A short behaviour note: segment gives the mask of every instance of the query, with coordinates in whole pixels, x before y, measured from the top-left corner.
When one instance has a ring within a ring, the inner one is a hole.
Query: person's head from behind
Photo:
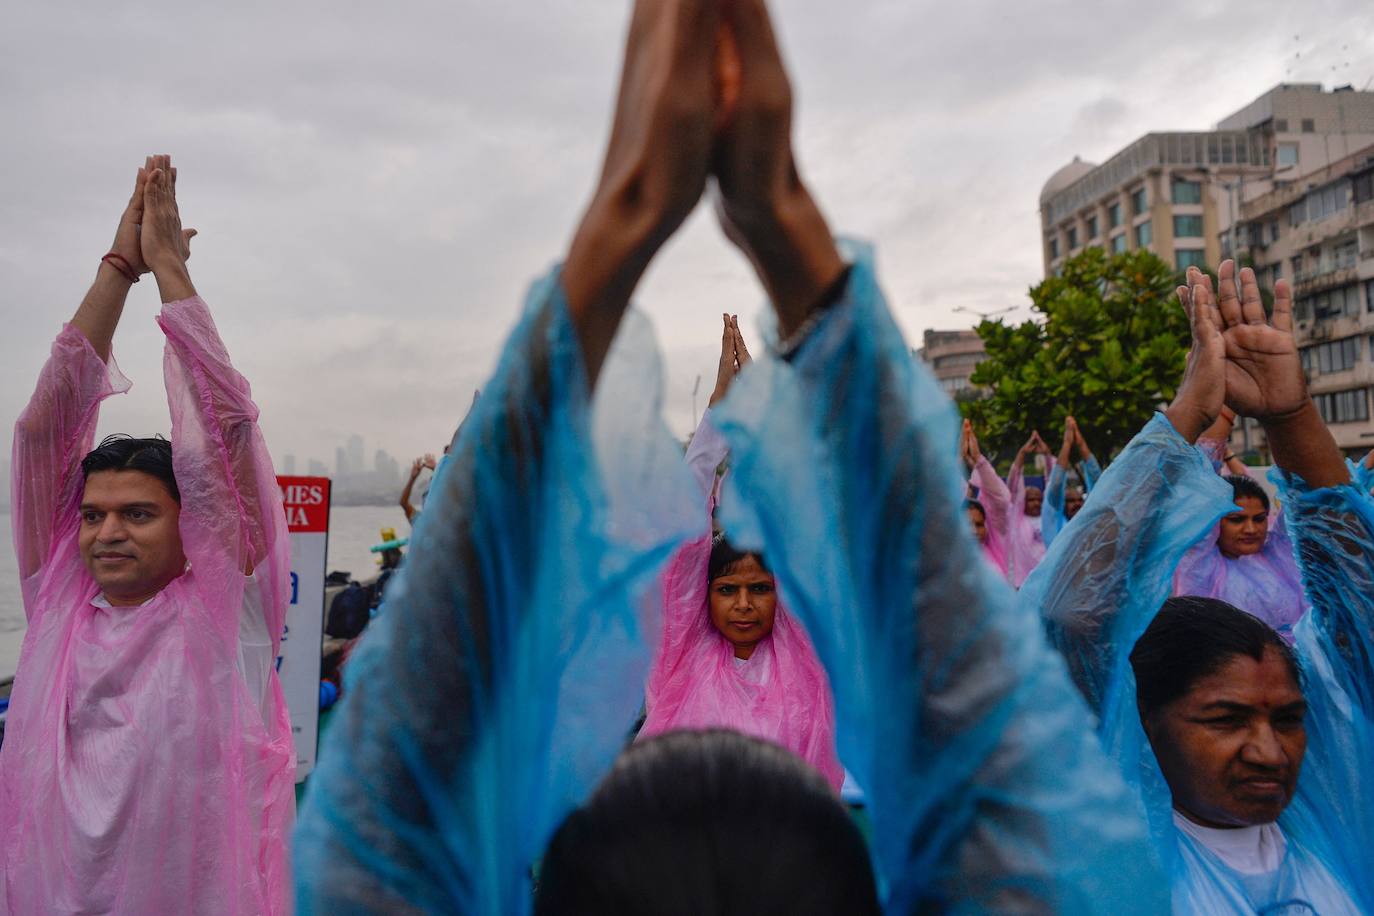
[[[1038,518],[1041,512],[1043,499],[1043,492],[1041,488],[1033,486],[1027,486],[1025,489],[1024,500],[1024,515]]]
[[[734,647],[736,658],[749,659],[758,644],[772,633],[776,612],[777,594],[774,576],[758,554],[738,550],[720,534],[713,538],[708,567],[708,604],[711,623]]]
[[[986,544],[988,536],[988,532],[986,524],[986,513],[982,504],[976,500],[968,499],[964,503],[964,508],[975,537],[980,544]]]
[[[84,484],[78,542],[82,559],[105,597],[114,605],[134,605],[148,600],[184,571],[186,563],[179,529],[180,495],[174,476],[170,443],[160,438],[138,439],[116,434],[107,438],[81,461]]]
[[[1067,519],[1072,519],[1083,506],[1085,499],[1083,491],[1079,486],[1070,486],[1066,488],[1065,497],[1064,514]]]
[[[1142,723],[1171,792],[1175,808],[1197,824],[1225,828],[1274,822],[1293,797],[1306,748],[1305,704],[1300,666],[1290,646],[1266,623],[1216,598],[1177,597],[1169,599],[1134,647],[1130,659],[1137,682],[1137,700]]]
[[[780,747],[730,731],[671,732],[636,744],[622,756],[592,797],[561,824],[544,855],[535,905],[536,916],[599,914],[652,914],[689,916],[875,914],[879,911],[872,869],[864,840],[841,803],[821,777],[798,758]]]
[[[1223,517],[1219,525],[1218,547],[1222,554],[1230,558],[1256,554],[1262,551],[1266,543],[1270,508],[1269,498],[1264,489],[1247,476],[1227,476],[1226,480],[1232,485],[1237,510]]]

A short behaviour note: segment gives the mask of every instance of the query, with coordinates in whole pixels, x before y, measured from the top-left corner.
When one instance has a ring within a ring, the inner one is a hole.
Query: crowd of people
[[[1070,415],[1057,456],[1034,430],[1003,477],[900,336],[879,286],[872,248],[835,237],[803,179],[791,138],[791,87],[764,0],[636,0],[603,170],[563,263],[535,282],[494,375],[456,433],[417,513],[418,459],[401,502],[414,527],[409,552],[347,666],[348,687],[297,813],[290,724],[274,664],[290,588],[285,517],[253,402],[191,280],[170,158],[148,157],[91,289],[59,336],[14,434],[14,525],[28,626],[0,759],[0,913],[512,913],[812,914],[938,911],[1349,914],[1374,911],[1374,805],[1366,775],[1374,750],[1374,454],[1354,465],[1343,457],[1310,398],[1293,337],[1292,291],[1280,280],[1267,314],[1253,272],[1224,261],[1215,281],[1191,267],[1177,292],[1193,341],[1176,395],[1104,469]],[[626,314],[641,275],[710,187],[722,231],[755,268],[777,322],[755,358],[734,314],[723,314],[716,388],[684,455],[660,420],[659,372],[643,321]],[[101,401],[128,388],[111,348],[131,285],[150,272],[161,293],[171,438],[93,437]],[[1227,449],[1237,414],[1260,424],[1273,457],[1272,496]],[[862,823],[840,800],[862,795]]]

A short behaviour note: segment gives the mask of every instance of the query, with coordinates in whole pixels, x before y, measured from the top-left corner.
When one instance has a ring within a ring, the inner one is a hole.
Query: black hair
[[[108,471],[133,470],[148,474],[162,481],[175,501],[180,504],[181,500],[174,473],[171,443],[159,436],[147,438],[136,438],[123,434],[114,434],[107,437],[81,460],[81,468],[84,479],[97,472]]]
[[[1266,513],[1270,510],[1270,498],[1264,489],[1248,476],[1240,475],[1228,475],[1223,478],[1233,486],[1233,498],[1237,500],[1247,497],[1256,499],[1260,501]]]
[[[977,509],[983,516],[985,520],[987,516],[985,507],[980,501],[970,498],[966,498],[963,502],[963,509],[966,511],[970,509]]]
[[[540,872],[534,910],[537,916],[566,916],[588,914],[660,914],[664,916],[819,916],[837,913],[878,914],[879,908],[874,877],[865,841],[846,810],[822,778],[796,756],[778,746],[728,730],[676,731],[635,744],[620,759],[589,800],[562,823],[547,848]]]
[[[1142,717],[1147,717],[1187,693],[1197,681],[1218,671],[1233,658],[1243,656],[1261,661],[1266,650],[1277,651],[1300,691],[1303,687],[1301,667],[1293,650],[1275,630],[1259,619],[1219,599],[1196,596],[1181,596],[1168,599],[1132,649],[1130,660],[1137,682],[1137,704]]]
[[[765,573],[773,574],[761,554],[749,551],[742,551],[729,542],[723,534],[716,534],[712,540],[708,565],[707,582],[712,581],[720,576],[728,574],[733,566],[748,558],[753,558]]]

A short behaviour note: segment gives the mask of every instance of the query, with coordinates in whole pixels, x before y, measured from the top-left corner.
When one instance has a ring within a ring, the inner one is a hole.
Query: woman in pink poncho
[[[968,485],[978,489],[977,499],[966,499],[965,509],[985,559],[1005,580],[1010,578],[1009,518],[1011,510],[1011,495],[1004,481],[999,477],[991,464],[982,454],[970,421],[965,419],[962,426],[960,455],[971,475]]]
[[[836,754],[833,700],[828,680],[805,631],[779,601],[773,576],[758,555],[736,550],[721,537],[712,537],[709,515],[715,504],[716,471],[728,452],[723,438],[713,425],[708,407],[689,447],[686,457],[707,498],[708,515],[703,535],[680,548],[664,574],[663,633],[646,689],[646,719],[638,735],[645,737],[677,729],[728,728],[782,745],[815,767],[838,793],[845,774]],[[711,406],[723,397],[735,373],[750,360],[735,318],[725,315],[721,362]]]
[[[279,913],[289,910],[287,840],[294,816],[292,733],[273,663],[285,615],[289,568],[282,504],[246,381],[233,369],[205,304],[196,294],[185,267],[190,232],[181,231],[170,160],[154,156],[140,172],[114,244],[77,314],[58,336],[30,403],[15,425],[13,473],[14,535],[28,620],[0,763],[0,913]],[[172,420],[172,443],[114,437],[90,455],[101,400],[129,388],[110,355],[110,342],[131,283],[151,269],[165,303],[158,321],[166,337],[165,378]]]

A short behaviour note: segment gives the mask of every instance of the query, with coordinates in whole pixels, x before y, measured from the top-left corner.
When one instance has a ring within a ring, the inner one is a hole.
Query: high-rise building
[[[295,475],[296,471],[296,455],[288,453],[283,456],[282,471],[283,474],[289,476]]]
[[[931,368],[943,389],[953,397],[960,392],[974,390],[969,378],[975,367],[986,358],[983,342],[976,332],[972,329],[947,331],[925,330],[922,345],[916,355]]]
[[[342,479],[355,470],[350,463],[347,451],[342,447],[336,447],[335,452],[335,461],[336,477]]]
[[[307,475],[314,477],[329,477],[328,468],[324,463],[316,459],[310,458],[307,464]]]
[[[1049,178],[1040,195],[1043,258],[1046,276],[1057,272],[1067,258],[1092,245],[1112,253],[1148,248],[1180,270],[1192,265],[1215,267],[1236,245],[1231,229],[1243,204],[1270,192],[1276,184],[1322,168],[1374,142],[1374,93],[1343,87],[1327,92],[1318,84],[1281,84],[1222,121],[1211,131],[1147,133],[1099,166],[1076,158]]]
[[[347,441],[347,450],[348,468],[351,473],[363,473],[366,469],[364,450],[364,440],[360,435],[352,434]]]

